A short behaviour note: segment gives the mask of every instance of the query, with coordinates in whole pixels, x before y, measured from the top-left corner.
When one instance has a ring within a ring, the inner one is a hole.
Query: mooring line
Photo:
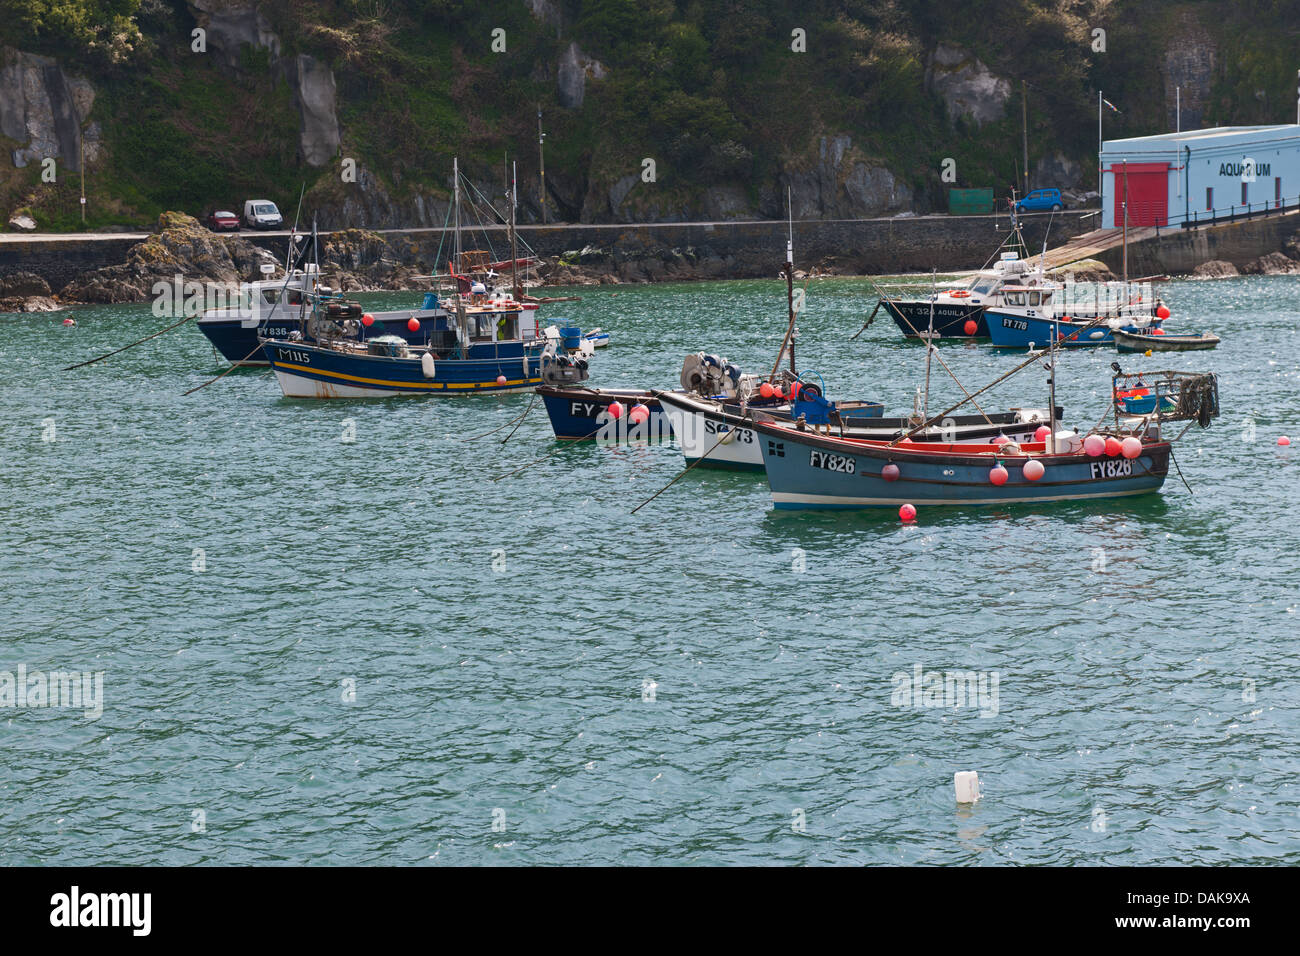
[[[715,449],[724,442],[735,436],[740,425],[736,425],[724,434],[699,458],[692,462],[666,485],[635,508],[629,513],[634,514],[662,494],[693,468],[702,462]],[[746,421],[752,422],[752,409],[741,419],[741,425]]]
[[[177,322],[128,345],[87,361],[66,367],[62,371],[71,371],[92,364],[122,352],[193,320],[198,317],[198,312]]]
[[[262,344],[260,340],[258,345],[244,357],[217,376],[183,393],[182,397],[187,396],[219,380],[244,363],[254,354],[262,348]]]

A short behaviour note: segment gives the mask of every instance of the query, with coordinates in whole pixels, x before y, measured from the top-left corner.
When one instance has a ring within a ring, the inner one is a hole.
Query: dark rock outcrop
[[[239,237],[220,237],[203,227],[192,217],[177,212],[168,212],[160,216],[156,232],[132,248],[125,263],[96,270],[77,277],[61,291],[60,298],[66,301],[109,303],[147,301],[153,297],[156,282],[173,283],[178,275],[183,282],[216,283],[235,283],[263,278],[260,266],[265,263],[275,266],[274,274],[283,274],[274,256]]]
[[[1240,274],[1239,270],[1230,262],[1222,260],[1210,260],[1197,266],[1193,271],[1192,276],[1198,278],[1218,278],[1233,277]]]

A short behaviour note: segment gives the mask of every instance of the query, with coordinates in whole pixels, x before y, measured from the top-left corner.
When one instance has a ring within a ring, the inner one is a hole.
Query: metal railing
[[[1184,229],[1195,228],[1199,226],[1233,222],[1281,214],[1300,209],[1300,196],[1293,199],[1270,200],[1257,203],[1248,203],[1231,206],[1226,209],[1218,208],[1207,210],[1192,210],[1190,218],[1184,218],[1180,225]]]

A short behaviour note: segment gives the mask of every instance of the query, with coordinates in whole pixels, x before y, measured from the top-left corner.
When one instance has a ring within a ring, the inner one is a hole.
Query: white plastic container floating
[[[980,797],[980,785],[977,771],[961,771],[954,774],[954,780],[956,800],[957,804],[974,804]]]

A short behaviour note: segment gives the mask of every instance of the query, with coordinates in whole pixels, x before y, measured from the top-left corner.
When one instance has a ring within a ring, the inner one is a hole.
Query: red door
[[[1168,225],[1168,185],[1169,163],[1119,163],[1112,166],[1115,183],[1115,225],[1120,228],[1124,223],[1124,205],[1127,201],[1127,222],[1130,227],[1158,225]]]

